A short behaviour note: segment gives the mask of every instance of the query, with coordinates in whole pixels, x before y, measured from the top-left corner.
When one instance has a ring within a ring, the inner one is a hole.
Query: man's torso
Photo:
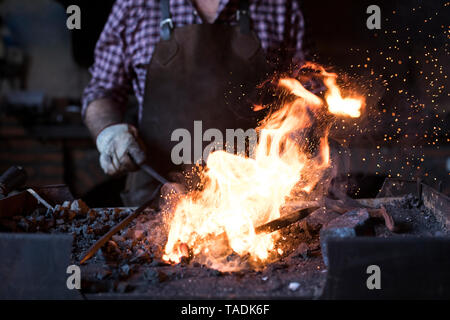
[[[160,39],[160,25],[161,19],[160,2],[153,0],[118,0],[99,40],[96,50],[96,61],[91,70],[93,77],[90,84],[85,92],[85,102],[91,97],[98,98],[102,96],[101,91],[113,92],[117,85],[129,81],[140,106],[139,113],[141,119],[147,68],[150,62],[156,45]],[[279,57],[279,48],[289,48],[296,59],[301,59],[301,41],[303,33],[303,20],[297,1],[279,0],[250,0],[249,14],[251,21],[251,28],[255,32],[268,56]],[[174,27],[179,28],[187,25],[205,23],[195,6],[190,0],[170,0],[170,11]],[[237,25],[236,17],[239,5],[239,0],[213,0],[218,2],[214,23],[232,25]],[[120,53],[117,49],[108,50],[108,41],[118,41],[109,37],[117,37],[117,32],[122,43]],[[125,70],[125,75],[114,72],[121,69]],[[207,12],[210,16],[214,6],[208,8]],[[118,76],[127,78],[119,81]],[[203,3],[208,0],[195,0]],[[101,83],[100,89],[97,83]],[[87,103],[83,103],[85,108]],[[110,30],[115,28],[119,30]]]

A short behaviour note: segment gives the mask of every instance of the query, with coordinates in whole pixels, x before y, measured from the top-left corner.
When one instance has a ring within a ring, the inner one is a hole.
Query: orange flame
[[[356,118],[360,117],[363,98],[343,98],[338,87],[337,86],[335,80],[335,76],[331,76],[324,79],[325,84],[329,89],[329,93],[325,96],[328,106],[328,110],[332,113],[338,115],[351,116],[349,117]]]
[[[309,194],[322,179],[325,172],[331,164],[328,141],[328,129],[321,133],[313,130],[319,137],[319,151],[316,156],[304,151],[308,142],[302,134],[308,129],[312,129],[313,119],[323,108],[325,104],[321,98],[309,91],[296,79],[287,78],[279,80],[279,85],[294,95],[295,99],[267,116],[257,129],[259,133],[259,140],[252,158],[220,151],[212,152],[209,156],[204,174],[205,182],[201,191],[193,191],[178,201],[169,225],[168,240],[165,247],[164,260],[178,263],[182,257],[180,245],[187,246],[191,249],[193,255],[209,262],[211,267],[222,270],[237,268],[225,260],[224,252],[230,253],[230,249],[241,256],[248,256],[253,263],[264,262],[271,256],[284,251],[275,249],[276,242],[279,237],[279,232],[267,234],[257,234],[254,229],[258,226],[280,217],[280,210],[295,189]],[[364,99],[353,99],[343,98],[336,84],[336,75],[320,69],[328,90],[325,97],[330,113],[358,116]],[[226,234],[227,241],[220,241],[214,238]]]
[[[343,97],[340,88],[336,85],[337,74],[328,72],[321,66],[313,63],[308,63],[304,65],[304,68],[309,68],[319,72],[322,77],[323,77],[323,81],[328,90],[325,96],[326,101],[328,106],[328,111],[333,114],[338,115],[348,116],[354,118],[358,118],[361,114],[361,110],[364,105],[365,100],[362,96],[355,95],[352,97]]]

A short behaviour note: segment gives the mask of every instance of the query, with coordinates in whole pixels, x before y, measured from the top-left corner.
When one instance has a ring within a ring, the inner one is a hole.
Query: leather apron
[[[248,0],[239,1],[238,24],[234,26],[216,23],[212,24],[195,24],[173,29],[170,17],[169,0],[161,0],[161,40],[156,46],[147,71],[146,87],[144,94],[143,111],[139,126],[139,133],[147,148],[148,163],[161,174],[170,177],[169,172],[180,170],[182,166],[174,164],[171,157],[172,150],[181,140],[172,141],[172,133],[179,128],[190,133],[191,157],[192,162],[199,159],[194,159],[195,155],[211,142],[202,142],[203,133],[210,128],[220,129],[225,142],[226,129],[247,129],[256,127],[258,121],[264,117],[264,111],[255,112],[252,105],[258,101],[256,90],[259,83],[268,78],[272,69],[267,61],[259,40],[256,34],[250,30],[250,20],[248,12]],[[158,183],[141,171],[129,173],[125,192],[121,195],[125,205],[138,205],[149,199],[154,189],[158,187]],[[194,133],[194,121],[202,121],[197,123],[197,128]]]

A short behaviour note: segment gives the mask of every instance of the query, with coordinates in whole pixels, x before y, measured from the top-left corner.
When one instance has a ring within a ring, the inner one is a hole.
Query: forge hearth
[[[424,185],[420,189],[420,196],[402,193],[413,185],[388,179],[379,195],[386,196],[372,199],[348,200],[354,207],[358,202],[360,209],[347,210],[345,214],[337,210],[317,210],[309,216],[281,230],[281,238],[276,246],[284,249],[277,260],[260,268],[245,267],[244,259],[233,253],[226,257],[229,261],[238,260],[243,267],[239,271],[225,272],[216,270],[193,259],[183,259],[179,264],[170,264],[162,259],[167,233],[160,214],[152,209],[148,209],[134,220],[129,226],[111,238],[94,257],[81,266],[82,282],[81,291],[87,299],[106,298],[278,298],[286,297],[313,298],[366,297],[368,290],[363,286],[358,287],[359,280],[364,286],[367,273],[361,268],[378,263],[389,272],[383,279],[385,297],[414,296],[417,292],[412,288],[408,293],[401,275],[421,276],[421,291],[425,297],[441,294],[448,296],[450,257],[448,197]],[[56,212],[37,209],[29,216],[15,216],[2,220],[2,230],[15,232],[0,234],[3,240],[17,234],[15,244],[20,248],[22,242],[32,235],[38,241],[40,237],[60,237],[73,238],[72,252],[65,252],[68,261],[76,266],[88,248],[112,227],[132,212],[133,208],[116,208],[88,209],[80,200],[61,205]],[[387,284],[389,278],[394,278],[399,286],[397,292]],[[373,208],[383,208],[389,217],[374,214]],[[2,289],[2,295],[11,297],[11,289]],[[19,276],[12,275],[10,281],[19,281]],[[24,287],[28,284],[16,284],[17,288]],[[20,261],[20,252],[15,260]]]

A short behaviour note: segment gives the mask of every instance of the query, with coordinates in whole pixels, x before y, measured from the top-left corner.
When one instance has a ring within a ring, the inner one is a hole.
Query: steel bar
[[[38,202],[44,205],[47,209],[54,210],[53,206],[52,206],[45,200],[36,192],[33,189],[29,188],[26,191],[30,193]]]
[[[154,192],[149,200],[139,207],[132,213],[111,229],[90,247],[87,252],[81,260],[79,264],[82,264],[88,260],[115,234],[127,226],[139,215],[147,208],[150,206],[155,197],[159,192],[160,186]]]
[[[163,177],[153,169],[153,168],[146,164],[141,164],[140,167],[142,170],[150,176],[154,178],[159,182],[163,184],[169,183],[169,181]]]
[[[256,234],[263,233],[270,233],[286,227],[294,223],[303,219],[309,215],[321,207],[309,207],[294,212],[279,218],[257,227],[255,230]]]

